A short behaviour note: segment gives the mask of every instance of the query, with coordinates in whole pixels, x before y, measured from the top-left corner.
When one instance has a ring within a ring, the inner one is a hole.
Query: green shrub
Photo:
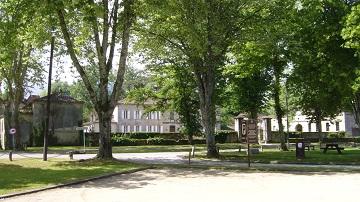
[[[154,138],[150,138],[146,140],[147,144],[150,145],[176,145],[179,143],[175,140],[169,139],[159,138],[161,137],[156,137]]]
[[[146,140],[134,139],[129,138],[125,137],[117,136],[113,136],[112,138],[112,142],[114,146],[133,146],[146,145]]]
[[[224,143],[229,139],[228,136],[232,135],[236,135],[237,137],[237,132],[232,130],[218,130],[217,132],[216,130],[215,137],[215,141],[218,143]]]
[[[334,132],[328,133],[328,138],[344,138],[346,135],[346,133],[342,131],[343,132]]]
[[[193,144],[206,144],[206,139],[194,139],[193,142]]]

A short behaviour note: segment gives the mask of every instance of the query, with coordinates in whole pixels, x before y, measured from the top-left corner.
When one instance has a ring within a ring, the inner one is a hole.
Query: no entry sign
[[[10,134],[15,134],[16,133],[16,129],[15,128],[11,128],[9,131]]]

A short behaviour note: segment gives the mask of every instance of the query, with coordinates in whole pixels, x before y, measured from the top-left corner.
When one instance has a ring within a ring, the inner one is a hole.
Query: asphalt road
[[[204,201],[209,202],[253,201],[276,202],[280,201],[299,202],[325,201],[330,202],[337,202],[341,201],[352,202],[359,202],[360,198],[357,192],[360,187],[360,174],[340,173],[275,173],[232,171],[189,169],[166,169],[156,170],[154,169],[97,180],[74,186],[45,191],[4,200],[7,202],[13,201],[20,202],[44,201],[79,202],[83,201],[130,202],[188,202],[193,201],[200,202]]]

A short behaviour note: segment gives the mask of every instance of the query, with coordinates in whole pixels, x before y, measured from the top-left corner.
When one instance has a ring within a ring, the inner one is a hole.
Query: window
[[[309,122],[308,127],[308,132],[311,132],[311,122]]]
[[[302,132],[303,130],[303,128],[301,124],[297,124],[295,127],[295,131],[298,132]]]
[[[159,124],[157,127],[157,131],[155,132],[161,132],[161,128]]]
[[[129,111],[125,110],[124,109],[121,113],[123,119],[129,119],[130,118],[130,114]]]
[[[175,132],[176,128],[175,130],[175,125],[170,125],[170,132]]]
[[[336,131],[339,131],[340,129],[339,122],[336,122]]]
[[[170,120],[174,120],[174,112],[170,112]]]
[[[137,124],[135,127],[135,132],[139,132],[140,130],[140,128]]]
[[[160,112],[158,111],[154,112],[156,113],[156,119],[159,120],[160,118]]]
[[[328,123],[326,123],[326,131],[329,131],[330,129],[330,124]]]
[[[151,132],[157,132],[157,128],[154,124],[152,127],[151,125]]]
[[[134,115],[135,119],[140,119],[140,113],[137,109],[135,112],[135,117]]]
[[[125,133],[130,131],[128,131],[128,126],[124,125],[122,125],[121,128],[121,132]]]

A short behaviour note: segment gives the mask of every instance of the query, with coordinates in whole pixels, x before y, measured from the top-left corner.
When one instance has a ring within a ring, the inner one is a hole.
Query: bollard
[[[191,160],[191,150],[189,153],[188,163],[190,166]]]
[[[192,158],[196,157],[195,156],[195,145],[193,145],[192,148]]]
[[[70,152],[69,154],[70,160],[73,160],[73,152]]]
[[[9,160],[12,161],[12,151],[10,151],[9,154]]]

